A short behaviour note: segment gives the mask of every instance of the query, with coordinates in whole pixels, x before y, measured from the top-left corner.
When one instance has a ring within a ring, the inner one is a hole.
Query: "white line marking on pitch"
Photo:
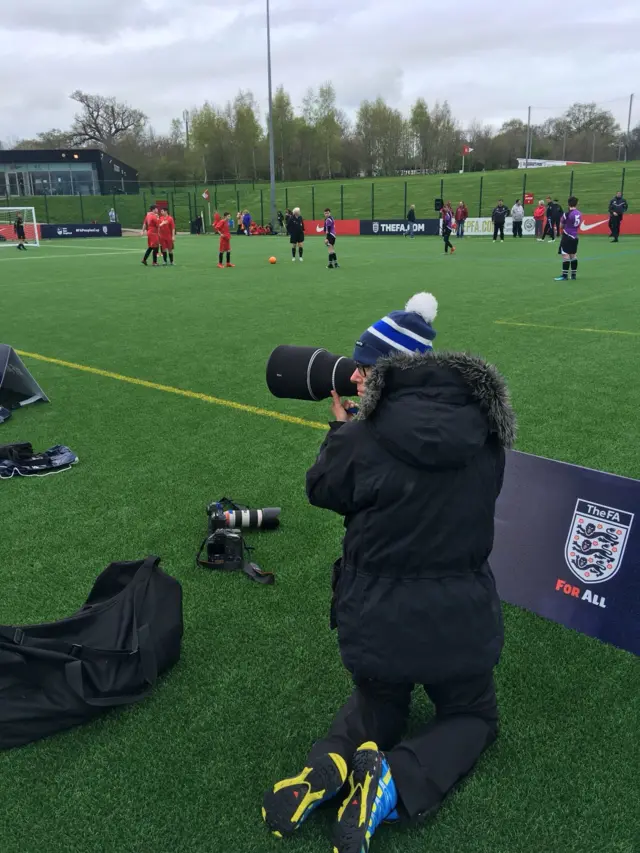
[[[44,241],[40,244],[40,248],[59,250],[82,250],[99,248],[104,251],[116,252],[125,251],[130,251],[130,249],[124,249],[114,246],[109,246],[99,245],[104,242],[102,241],[96,243],[90,242],[83,245],[69,245],[62,241],[57,242],[53,241]]]
[[[0,263],[5,262],[23,262],[29,260],[46,260],[69,258],[78,258],[102,256],[107,256],[112,257],[118,254],[126,255],[125,254],[139,253],[141,249],[130,249],[126,250],[121,250],[117,253],[111,252],[104,252],[70,255],[43,255],[37,256],[33,255],[10,258],[0,258]]]

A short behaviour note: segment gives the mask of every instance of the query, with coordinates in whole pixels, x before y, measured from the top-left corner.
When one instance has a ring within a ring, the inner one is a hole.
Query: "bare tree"
[[[70,97],[82,107],[81,111],[75,115],[72,127],[72,133],[75,144],[79,146],[93,144],[105,149],[119,142],[129,134],[137,135],[143,130],[147,122],[147,116],[141,111],[130,107],[126,104],[118,103],[115,98],[88,94],[76,89]]]

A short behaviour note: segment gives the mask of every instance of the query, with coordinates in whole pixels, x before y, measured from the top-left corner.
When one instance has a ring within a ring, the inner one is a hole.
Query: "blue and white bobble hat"
[[[374,365],[379,359],[397,352],[409,354],[422,353],[432,350],[436,332],[431,325],[437,314],[437,299],[430,293],[423,292],[415,295],[407,302],[404,311],[394,311],[369,327],[356,342],[352,359],[363,365]]]

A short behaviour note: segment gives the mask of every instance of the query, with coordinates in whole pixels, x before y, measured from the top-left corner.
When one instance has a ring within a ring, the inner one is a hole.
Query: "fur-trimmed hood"
[[[359,420],[370,419],[375,424],[390,417],[382,418],[382,409],[398,410],[386,432],[398,432],[398,442],[405,442],[413,437],[411,419],[415,418],[417,431],[422,430],[422,444],[449,443],[463,445],[476,442],[480,416],[491,433],[495,433],[501,445],[510,449],[516,438],[516,421],[505,380],[494,366],[468,353],[431,351],[423,354],[395,353],[378,361],[369,376],[364,397],[361,402]],[[395,405],[379,407],[382,400],[387,400],[391,395]],[[454,448],[449,448],[451,455],[455,455]]]

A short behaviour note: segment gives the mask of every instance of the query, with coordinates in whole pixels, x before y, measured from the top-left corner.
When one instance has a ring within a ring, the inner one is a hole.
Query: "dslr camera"
[[[263,583],[274,583],[274,574],[263,571],[257,564],[247,559],[252,549],[244,541],[242,529],[262,529],[269,530],[276,529],[279,525],[281,508],[250,509],[225,498],[207,505],[208,531],[207,536],[202,543],[195,562],[200,566],[225,571],[242,571],[255,581]],[[202,559],[202,554],[206,547],[206,560]]]

